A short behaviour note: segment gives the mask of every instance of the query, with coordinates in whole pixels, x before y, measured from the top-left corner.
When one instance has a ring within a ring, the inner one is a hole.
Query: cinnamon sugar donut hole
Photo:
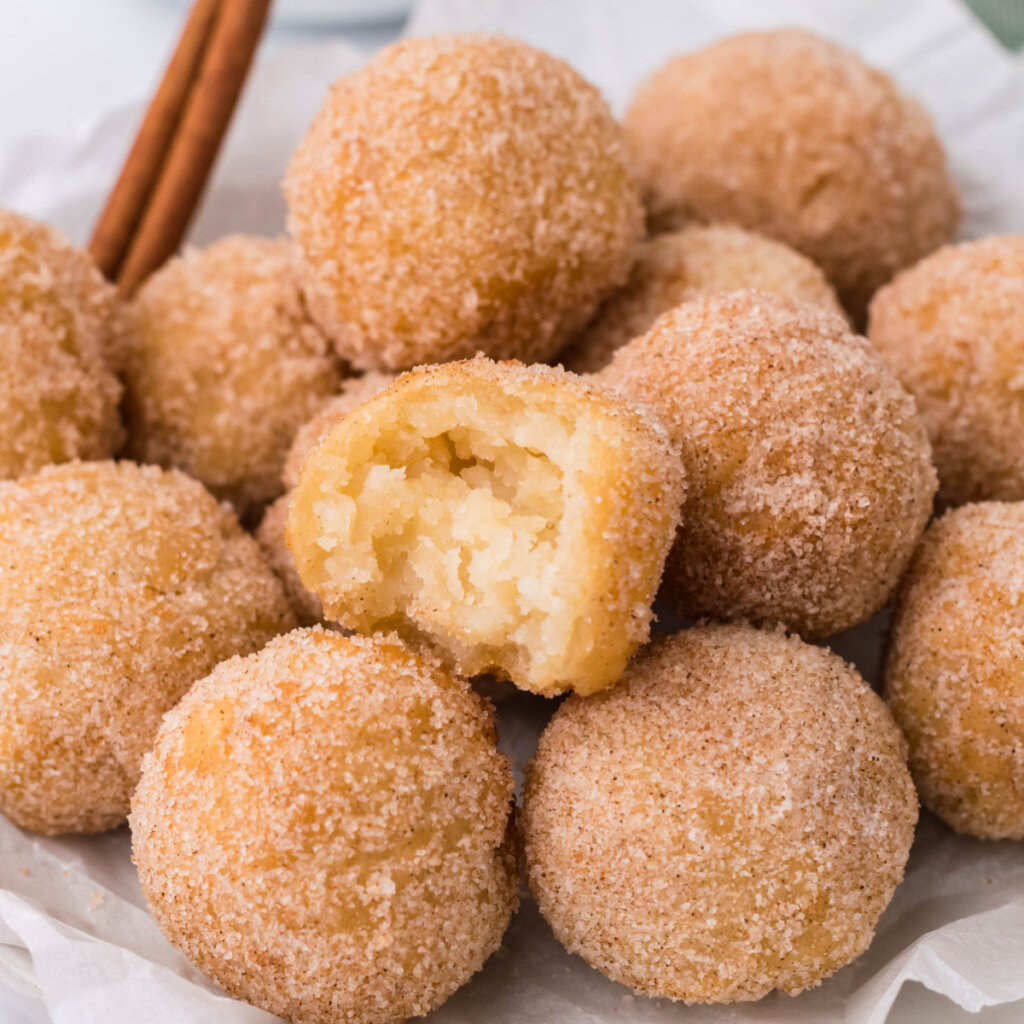
[[[743,291],[698,299],[662,316],[648,333],[624,346],[594,379],[648,405],[660,417],[681,449],[689,490],[675,544],[667,562],[662,595],[682,617],[746,618],[759,623],[781,622],[807,638],[831,635],[860,623],[882,608],[906,567],[930,515],[936,482],[926,435],[911,400],[864,339],[854,335],[840,316],[785,296]]]
[[[122,430],[117,408],[122,388],[108,365],[118,347],[118,308],[114,290],[104,279],[88,255],[51,228],[10,211],[0,210],[0,478],[13,478],[48,465],[79,459],[109,458],[122,441]]]
[[[693,225],[642,242],[628,282],[602,305],[592,321],[559,357],[565,368],[578,373],[594,372],[606,366],[618,348],[647,331],[659,315],[687,301],[707,295],[750,288],[792,296],[841,314],[842,308],[822,271],[811,260],[780,242],[728,224]]]
[[[618,686],[587,699],[570,696],[555,713],[527,770],[521,824],[528,884],[560,942],[603,973],[645,995],[704,1003],[756,1000],[776,989],[793,995],[812,987],[863,952],[905,869],[917,818],[917,798],[905,761],[905,743],[881,700],[851,667],[833,654],[785,635],[734,625],[702,627],[655,640],[631,665]]]
[[[295,623],[279,583],[235,518],[194,480],[179,472],[128,463],[95,462],[48,467],[36,475],[0,485],[0,791],[0,809],[20,826],[46,834],[99,832],[124,824],[143,755],[153,743],[162,715],[197,681],[225,657],[254,650]]]
[[[950,511],[928,529],[907,575],[897,607],[887,668],[886,698],[909,743],[910,765],[923,804],[959,832],[986,839],[1024,839],[1024,503],[985,502]]]
[[[954,505],[984,499],[1023,500],[1024,492],[1024,236],[999,236],[944,248],[898,276],[875,296],[870,309],[869,338],[887,365],[914,397],[932,443],[940,483],[939,496],[943,504]]]
[[[887,76],[844,49],[804,31],[787,29],[736,35],[697,52],[676,56],[641,85],[623,123],[653,221],[660,227],[676,226],[688,218],[731,221],[788,243],[820,265],[854,319],[860,323],[873,292],[901,269],[951,239],[961,211],[957,191],[949,176],[943,149],[927,113]]]
[[[542,361],[554,356],[612,289],[624,282],[643,223],[638,192],[629,172],[621,132],[600,94],[562,61],[506,36],[448,35],[409,39],[382,50],[364,69],[339,79],[293,158],[285,180],[289,229],[306,256],[309,309],[336,344],[339,354],[361,368],[402,369],[475,355]]]
[[[429,659],[414,654],[393,638],[351,639],[317,629],[293,632],[270,643],[258,654],[223,662],[166,717],[134,797],[131,820],[134,856],[149,907],[167,938],[230,993],[297,1024],[391,1024],[429,1012],[467,981],[499,945],[518,899],[512,819],[513,779],[508,759],[497,750],[491,706]]]
[[[130,432],[129,450],[138,460],[182,468],[202,481],[216,496],[230,500],[243,518],[253,520],[265,504],[282,493],[281,472],[294,434],[339,387],[343,371],[327,340],[309,318],[299,291],[295,252],[286,241],[231,235],[202,250],[188,249],[182,257],[170,261],[144,283],[128,313],[127,409]]]
[[[306,459],[290,505],[287,538],[303,583],[320,597],[328,617],[357,632],[396,631],[411,643],[435,649],[462,676],[490,673],[531,691],[552,695],[571,689],[588,694],[616,681],[632,653],[650,635],[651,607],[678,521],[684,490],[682,463],[665,430],[646,410],[553,367],[477,359],[412,370],[340,421]]]

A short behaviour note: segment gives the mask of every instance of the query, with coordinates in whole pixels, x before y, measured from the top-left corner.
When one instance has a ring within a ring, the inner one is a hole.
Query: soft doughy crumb
[[[650,634],[651,606],[678,520],[684,490],[681,462],[663,427],[645,411],[556,368],[480,359],[414,370],[343,419],[307,458],[291,504],[287,535],[302,581],[319,596],[329,617],[359,632],[396,631],[409,641],[434,647],[464,676],[491,672],[521,687],[550,695],[569,689],[590,693],[616,681],[633,651]]]
[[[140,460],[183,469],[204,482],[217,497],[230,499],[242,517],[252,519],[266,503],[282,493],[281,471],[294,434],[338,388],[343,372],[328,342],[308,317],[298,286],[296,255],[289,243],[253,237],[229,236],[203,250],[186,250],[184,256],[170,261],[146,282],[128,312],[127,408],[130,431],[130,452]]]
[[[358,366],[397,369],[470,356],[479,351],[496,358],[547,360],[588,320],[599,302],[626,278],[643,219],[638,192],[629,172],[621,132],[600,94],[564,62],[513,39],[481,34],[409,39],[383,50],[362,70],[339,79],[293,158],[285,182],[289,228],[307,257],[307,291],[311,312],[333,339],[341,355]]]
[[[390,1024],[427,1013],[468,980],[499,945],[518,899],[512,818],[513,779],[508,760],[498,751],[490,706],[431,659],[415,655],[393,638],[349,639],[317,629],[293,632],[272,642],[259,654],[222,663],[167,716],[135,794],[131,820],[134,854],[147,903],[165,935],[197,965],[232,993],[296,1024]]]
[[[282,582],[286,595],[299,623],[305,626],[311,626],[324,621],[323,609],[319,598],[304,586],[297,570],[294,559],[287,545],[285,533],[291,494],[285,494],[269,506],[256,532],[255,536],[266,561]]]
[[[854,335],[839,316],[787,297],[748,291],[717,295],[691,302],[661,317],[647,334],[625,345],[595,378],[652,407],[681,446],[689,487],[683,521],[665,571],[664,595],[681,616],[780,622],[808,637],[830,635],[862,622],[883,607],[907,565],[931,512],[936,483],[927,437],[911,400],[864,339]]]
[[[282,483],[288,491],[297,485],[303,462],[308,454],[331,430],[345,416],[377,393],[395,381],[397,374],[385,372],[369,371],[359,377],[353,377],[343,382],[340,393],[323,404],[317,413],[296,432],[282,471]]]
[[[560,942],[604,973],[646,995],[715,1003],[757,999],[776,989],[792,994],[810,988],[864,951],[903,874],[917,819],[917,797],[904,761],[905,745],[883,703],[852,668],[829,652],[786,636],[739,625],[698,628],[656,641],[635,660],[618,686],[589,699],[570,697],[556,712],[527,771],[521,824],[529,886]]]
[[[731,225],[691,225],[642,242],[628,282],[604,303],[593,320],[558,358],[567,369],[581,373],[596,372],[608,363],[617,349],[648,330],[659,315],[682,303],[714,293],[753,288],[765,292],[785,294],[842,314],[841,306],[822,271],[811,260],[782,243]]]
[[[75,248],[55,230],[10,211],[0,210],[0,478],[16,477],[47,465],[79,459],[107,459],[123,440],[118,411],[121,387],[105,362],[118,337],[116,295],[86,253]]]
[[[969,505],[946,514],[927,531],[904,582],[897,609],[887,669],[886,698],[910,745],[910,765],[923,803],[959,832],[985,838],[1024,839],[1024,503],[988,503]]]
[[[804,31],[784,30],[736,35],[698,52],[675,57],[641,86],[623,123],[655,223],[672,227],[689,218],[732,221],[788,243],[820,264],[854,318],[861,321],[872,293],[895,273],[951,239],[961,211],[957,191],[947,171],[944,151],[927,114],[916,101],[902,94],[887,75],[864,64],[856,55]]]
[[[295,623],[279,583],[233,515],[195,481],[178,472],[127,463],[68,463],[0,486],[0,809],[19,825],[45,834],[101,832],[124,823],[142,757],[153,741],[162,716],[194,682],[227,656],[252,651]]]
[[[877,294],[871,305],[869,337],[885,363],[915,398],[931,440],[940,481],[939,498],[946,505],[983,499],[1024,500],[1024,236],[1002,236],[946,247],[900,275]]]

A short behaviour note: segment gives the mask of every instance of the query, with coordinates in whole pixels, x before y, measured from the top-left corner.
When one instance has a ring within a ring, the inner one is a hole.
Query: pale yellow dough
[[[632,652],[648,637],[652,603],[677,525],[683,491],[682,464],[663,427],[641,409],[556,368],[475,360],[414,370],[343,419],[308,457],[292,500],[287,536],[303,583],[320,597],[327,616],[359,632],[392,631],[436,649],[464,676],[492,672],[536,693],[593,692],[616,681]]]

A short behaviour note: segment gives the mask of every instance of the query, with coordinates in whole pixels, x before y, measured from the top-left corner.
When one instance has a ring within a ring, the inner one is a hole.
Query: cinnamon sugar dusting
[[[10,211],[0,211],[0,478],[16,477],[47,465],[79,459],[103,459],[113,454],[123,437],[117,406],[123,389],[111,370],[119,342],[119,308],[113,288],[105,282],[87,254],[75,248],[55,230]]]
[[[498,946],[518,900],[512,819],[513,778],[507,759],[498,751],[490,706],[430,658],[413,654],[394,638],[346,638],[318,629],[297,631],[273,641],[257,655],[229,660],[200,682],[166,718],[134,798],[131,821],[134,854],[146,900],[165,934],[197,965],[232,993],[297,1024],[388,1024],[426,1013],[468,980]]]
[[[731,36],[697,52],[676,56],[642,84],[625,119],[625,129],[653,220],[661,226],[675,226],[687,219],[732,221],[788,243],[820,265],[856,321],[862,320],[872,293],[896,272],[951,239],[959,217],[960,201],[947,169],[944,151],[927,113],[915,100],[902,94],[889,76],[870,67],[854,54],[805,31],[788,29]]]
[[[878,292],[871,304],[869,338],[886,364],[914,396],[932,443],[940,481],[940,501],[952,505],[984,499],[1024,500],[1024,236],[997,236],[944,248],[903,273]]]
[[[625,279],[643,223],[638,193],[629,173],[621,131],[598,92],[564,62],[513,39],[485,34],[408,39],[382,51],[364,69],[339,79],[293,158],[285,182],[289,228],[307,258],[307,293],[311,311],[345,357],[358,366],[395,369],[471,356],[478,351],[496,358],[548,359],[587,321],[601,299]]]
[[[852,668],[829,652],[785,635],[734,625],[701,627],[655,641],[633,662],[619,686],[590,698],[570,697],[556,712],[528,769],[521,822],[528,880],[542,912],[563,944],[602,972],[644,994],[696,1002],[755,1000],[776,989],[794,994],[817,984],[863,951],[904,872],[917,817],[917,796],[904,762],[905,744],[883,703]]]
[[[230,500],[246,520],[257,518],[262,506],[282,493],[281,472],[294,434],[339,387],[343,371],[327,340],[309,318],[299,291],[296,256],[289,242],[231,235],[202,250],[188,249],[182,257],[170,261],[146,282],[129,310],[127,397],[131,452],[140,460],[181,468],[200,479],[216,496]]]
[[[924,804],[958,831],[978,837],[1024,839],[1024,503],[985,502],[950,511],[929,528],[915,556],[898,603],[886,676],[886,697],[909,742],[911,768]]]
[[[567,369],[577,372],[595,372],[607,364],[617,349],[648,330],[659,315],[687,301],[715,293],[749,289],[789,295],[841,314],[840,304],[822,272],[811,260],[780,242],[728,224],[692,224],[676,231],[660,235],[641,243],[628,282],[604,303],[592,321],[558,358]]]
[[[784,296],[747,291],[698,299],[662,316],[647,334],[625,345],[594,379],[651,406],[680,446],[690,488],[676,542],[667,564],[663,594],[682,616],[783,622],[806,637],[831,635],[865,620],[887,603],[930,516],[936,483],[928,442],[912,401],[864,339],[854,335],[840,316]]]
[[[295,625],[279,583],[235,518],[195,481],[178,472],[127,463],[67,463],[0,487],[0,808],[19,825],[42,833],[97,832],[123,824],[143,753],[152,745],[162,714],[223,658],[257,649],[276,634]]]

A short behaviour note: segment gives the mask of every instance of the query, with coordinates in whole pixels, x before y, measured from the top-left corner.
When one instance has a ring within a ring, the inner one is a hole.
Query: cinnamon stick
[[[271,0],[222,0],[199,71],[155,185],[116,280],[122,293],[130,296],[144,279],[177,250],[199,201],[239,97],[270,8]]]
[[[165,160],[187,100],[198,74],[222,0],[196,0],[156,93],[147,111],[119,178],[95,227],[89,248],[101,271],[112,281],[116,278]]]

